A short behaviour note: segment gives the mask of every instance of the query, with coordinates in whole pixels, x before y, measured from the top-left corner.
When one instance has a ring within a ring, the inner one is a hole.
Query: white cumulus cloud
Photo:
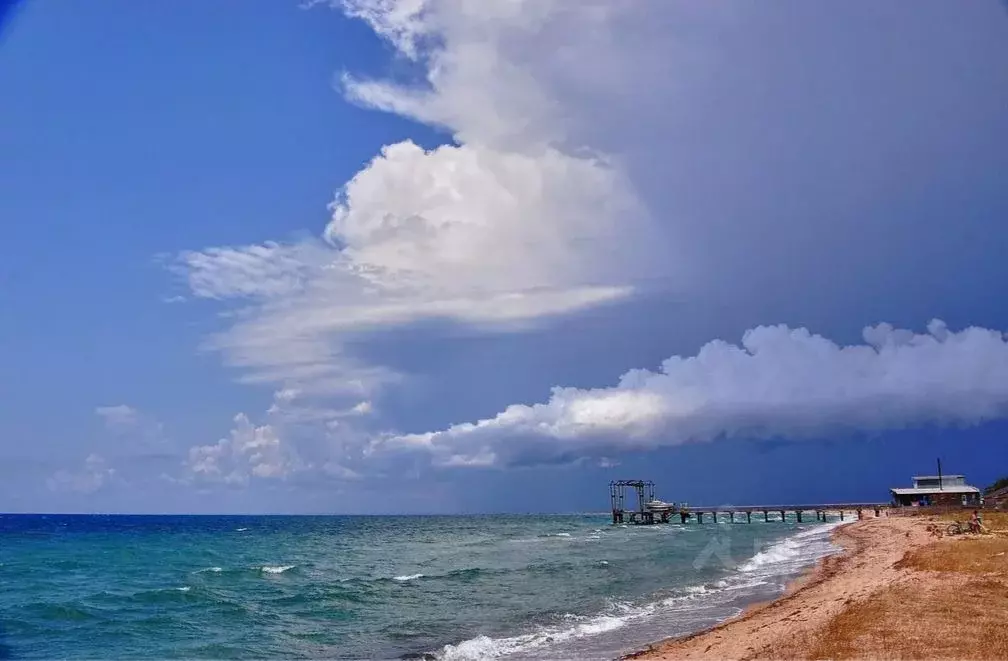
[[[345,90],[351,100],[444,126],[456,135],[456,142],[427,150],[408,140],[386,146],[335,195],[331,219],[318,240],[213,248],[183,252],[169,267],[187,282],[192,296],[246,304],[229,328],[209,340],[208,347],[222,351],[230,365],[246,369],[246,380],[272,382],[309,392],[330,391],[354,382],[366,390],[396,378],[379,366],[358,364],[344,349],[347,335],[439,317],[472,326],[516,329],[543,318],[627,298],[639,282],[671,271],[675,263],[668,248],[660,249],[653,221],[620,162],[588,143],[565,139],[568,123],[548,110],[560,106],[554,90],[522,67],[507,65],[507,53],[496,53],[496,37],[482,47],[469,33],[503,34],[519,24],[533,36],[535,26],[524,19],[532,4],[513,11],[496,2],[473,14],[464,4],[445,5],[445,21],[434,17],[428,3],[350,2],[340,6],[350,15],[364,19],[408,57],[422,58],[428,71],[428,89],[346,78]],[[549,10],[541,18],[555,23],[568,13]],[[456,26],[447,20],[457,10],[463,23]],[[480,58],[487,68],[468,69]]]
[[[532,405],[514,404],[492,418],[452,426],[441,431],[396,436],[377,442],[378,449],[411,448],[430,452],[444,465],[507,465],[570,460],[587,456],[604,457],[622,449],[645,449],[730,437],[799,439],[834,434],[902,428],[925,423],[976,424],[1008,415],[1008,337],[1000,331],[971,327],[954,333],[936,319],[922,335],[885,324],[864,329],[864,344],[844,346],[802,328],[764,325],[747,331],[739,345],[717,340],[704,345],[695,356],[671,356],[655,371],[643,369],[626,372],[615,386],[595,389],[555,388],[548,402]]]
[[[921,247],[933,250],[951,230],[948,220],[924,220],[926,183],[962,179],[961,164],[985,162],[1002,151],[990,136],[1003,135],[1001,87],[1008,48],[999,27],[1003,12],[995,1],[953,6],[939,0],[876,4],[573,0],[336,0],[326,3],[367,24],[409,65],[384,78],[342,72],[340,87],[348,101],[436,127],[451,137],[438,147],[424,148],[410,140],[375,147],[375,156],[333,195],[330,221],[308,240],[208,247],[176,254],[169,267],[189,286],[187,296],[225,304],[224,328],[206,341],[247,383],[266,384],[284,394],[271,404],[270,416],[319,425],[319,434],[345,433],[336,464],[358,470],[355,445],[378,416],[354,407],[401,378],[394,369],[350,349],[370,333],[437,318],[481,330],[518,331],[550,318],[626,300],[654,285],[703,301],[714,293],[749,298],[807,296],[817,283],[874,286],[881,272],[894,282],[919,268]],[[618,433],[644,445],[654,430],[675,428],[677,439],[714,433],[698,421],[716,416],[706,398],[728,405],[697,384],[665,397],[661,371],[649,387],[593,391],[558,389],[548,405],[510,408],[495,419],[408,439],[439,448],[501,430],[530,429],[579,449],[591,438]],[[530,446],[472,448],[468,442],[436,454],[444,464],[505,464]],[[740,416],[743,400],[733,403],[733,433],[770,424],[769,412]],[[206,474],[232,475],[217,460],[235,456],[231,441],[207,454]],[[703,352],[705,361],[736,354],[716,343]],[[805,425],[792,409],[781,407],[793,430]],[[931,264],[931,273],[956,268],[952,257]],[[959,238],[986,235],[975,227],[954,230]],[[779,331],[753,330],[751,339]]]
[[[255,426],[243,412],[234,417],[234,426],[228,437],[220,439],[216,444],[190,447],[185,467],[187,471],[186,478],[235,485],[246,485],[251,478],[265,478],[282,479],[305,467],[292,447],[285,444],[271,425]]]
[[[95,413],[103,422],[106,429],[114,437],[128,442],[129,446],[123,446],[123,450],[165,450],[169,444],[164,432],[164,427],[161,422],[152,416],[134,407],[124,404],[101,406],[95,408]]]
[[[124,404],[109,406],[100,406],[95,408],[95,414],[102,418],[106,426],[110,429],[119,430],[131,428],[140,423],[141,415],[137,410]]]
[[[355,382],[371,388],[395,380],[386,368],[356,361],[346,350],[347,335],[434,317],[480,326],[519,328],[532,321],[627,298],[645,282],[695,291],[763,278],[783,288],[841,267],[853,272],[865,259],[891,270],[896,251],[913,249],[913,237],[864,250],[866,231],[880,237],[902,228],[899,214],[849,206],[852,200],[876,200],[879,181],[895,176],[933,180],[946,159],[919,159],[906,168],[902,154],[964,148],[1000,114],[996,68],[979,70],[968,62],[990,62],[1008,51],[992,25],[1005,18],[996,1],[953,7],[938,1],[864,7],[794,3],[613,2],[606,0],[333,0],[327,4],[367,24],[420,74],[368,79],[346,72],[341,87],[349,100],[445,129],[454,141],[428,151],[408,140],[384,146],[335,196],[331,220],[315,241],[204,248],[179,254],[171,267],[185,279],[193,296],[247,304],[231,325],[207,344],[246,371],[245,380],[327,392]],[[965,69],[982,72],[977,79],[959,75]],[[934,233],[920,225],[921,238]]]
[[[47,485],[50,490],[86,494],[90,494],[99,490],[109,482],[116,474],[115,469],[109,466],[104,458],[96,454],[90,454],[85,460],[80,468],[73,470],[59,470],[47,480]]]

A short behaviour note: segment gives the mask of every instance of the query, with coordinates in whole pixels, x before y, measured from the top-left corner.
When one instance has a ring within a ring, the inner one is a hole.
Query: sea
[[[835,523],[800,523],[774,515],[768,524],[757,514],[751,523],[672,524],[648,526],[613,525],[606,514],[569,515],[395,516],[192,516],[0,515],[0,659],[278,659],[612,659],[665,637],[697,631],[739,613],[747,605],[782,594],[786,582],[835,549],[828,536]]]

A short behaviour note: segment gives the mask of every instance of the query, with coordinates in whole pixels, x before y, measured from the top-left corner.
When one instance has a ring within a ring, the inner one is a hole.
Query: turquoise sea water
[[[0,515],[0,658],[347,658],[416,658],[428,654],[440,659],[511,658],[610,658],[665,636],[696,630],[738,612],[743,605],[778,594],[787,579],[833,549],[826,539],[829,525],[786,522],[631,527],[610,525],[607,516],[312,517],[256,516],[239,517]]]

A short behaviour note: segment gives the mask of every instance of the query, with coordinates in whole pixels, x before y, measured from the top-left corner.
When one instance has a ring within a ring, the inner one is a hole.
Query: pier
[[[859,519],[869,516],[877,517],[890,507],[889,503],[868,502],[755,505],[690,506],[683,502],[665,502],[655,498],[655,482],[642,480],[621,480],[610,482],[610,498],[613,524],[652,525],[662,523],[705,523],[705,516],[709,522],[752,523],[754,513],[758,521],[771,522],[770,514],[775,514],[773,521],[785,521],[790,513],[798,523],[803,523],[805,515],[813,515],[817,521],[826,521],[828,515],[833,514],[842,522],[848,512]]]

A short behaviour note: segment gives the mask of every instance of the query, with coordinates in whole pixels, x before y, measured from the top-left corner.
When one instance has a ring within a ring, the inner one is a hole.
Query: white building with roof
[[[966,483],[964,475],[957,474],[939,476],[935,475],[917,476],[912,477],[913,487],[907,488],[891,488],[890,492],[892,496],[893,503],[899,506],[956,505],[967,507],[980,505],[981,490]]]

